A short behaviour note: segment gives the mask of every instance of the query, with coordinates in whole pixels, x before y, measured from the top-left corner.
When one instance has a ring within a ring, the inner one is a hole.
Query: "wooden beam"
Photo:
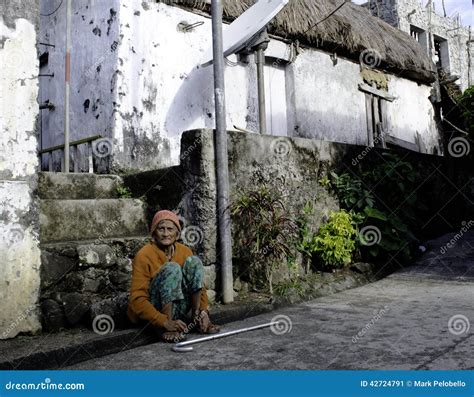
[[[364,83],[362,83],[358,86],[361,91],[375,95],[384,99],[390,102],[392,102],[397,98],[390,95],[386,92],[370,86]]]
[[[385,143],[390,144],[398,146],[412,151],[419,152],[419,146],[415,143],[409,142],[393,136],[386,134],[385,137]]]
[[[97,135],[91,137],[85,138],[68,143],[70,144],[68,145],[73,146],[91,142],[98,139],[102,138],[102,136],[101,135]],[[42,154],[58,150],[64,149],[65,145],[63,144],[44,149],[40,150],[38,154]]]
[[[371,94],[365,94],[366,103],[367,125],[367,146],[372,147],[374,146],[374,138],[373,117],[373,109],[372,105],[373,97]]]

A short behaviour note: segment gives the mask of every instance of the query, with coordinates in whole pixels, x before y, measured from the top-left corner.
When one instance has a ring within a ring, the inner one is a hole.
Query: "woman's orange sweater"
[[[157,310],[150,301],[149,293],[148,292],[150,283],[160,269],[162,265],[169,261],[165,253],[153,242],[146,245],[138,252],[133,261],[133,267],[131,289],[127,313],[129,318],[133,323],[137,323],[141,320],[145,320],[157,327],[163,327],[165,323],[168,319],[166,315]],[[176,242],[174,255],[170,261],[183,266],[185,261],[188,257],[193,255],[192,251],[186,246]],[[201,294],[200,310],[208,310],[208,299],[205,286]]]

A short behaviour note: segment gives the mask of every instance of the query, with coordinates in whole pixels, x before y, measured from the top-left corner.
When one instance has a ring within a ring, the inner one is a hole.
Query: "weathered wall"
[[[122,36],[119,48],[119,60],[117,85],[119,93],[117,104],[115,135],[120,154],[116,159],[120,166],[126,168],[145,169],[156,168],[179,163],[180,134],[185,130],[213,126],[214,99],[212,67],[199,68],[203,53],[211,44],[211,19],[176,8],[151,2],[133,2],[133,8],[123,2],[121,9],[120,29]],[[228,125],[236,124],[247,129],[252,119],[256,120],[256,103],[249,104],[247,92],[251,84],[247,75],[248,71],[244,66],[227,67],[226,77]],[[204,24],[189,32],[179,31],[178,26],[182,21],[191,24],[199,22]]]
[[[378,0],[371,3],[371,10],[372,14],[378,16],[391,25],[398,28],[406,33],[410,34],[410,24],[427,32],[431,31],[432,35],[436,35],[448,41],[449,51],[449,62],[450,66],[448,70],[451,74],[460,76],[458,83],[463,91],[474,83],[474,46],[472,43],[468,44],[469,36],[468,28],[460,26],[459,21],[453,18],[440,16],[442,12],[441,4],[437,2],[435,10],[433,10],[420,4],[419,0]],[[431,48],[427,40],[425,50],[434,49],[433,38],[431,36]],[[471,58],[470,62],[471,68],[469,72],[469,53]],[[434,51],[431,56],[434,58]],[[467,49],[470,45],[470,51]]]
[[[435,111],[429,99],[431,92],[431,88],[405,79],[390,76],[388,83],[388,92],[397,98],[392,102],[387,102],[387,132],[391,135],[412,143],[417,143],[417,133],[419,133],[423,144],[427,153],[432,154],[440,153],[440,138],[437,126],[435,120]]]
[[[291,117],[294,121],[294,136],[367,146],[367,119],[364,93],[359,90],[359,84],[364,83],[360,65],[344,59],[338,59],[335,65],[329,54],[312,50],[304,50],[289,68],[294,82],[294,95],[290,98],[295,102],[291,107],[293,113]],[[387,102],[387,117],[388,121],[387,132],[391,135],[409,142],[416,143],[416,133],[420,133],[428,154],[439,153],[439,132],[435,122],[435,111],[429,99],[432,87],[385,73],[388,84],[387,94],[396,98],[393,102]]]
[[[71,22],[71,34],[72,38],[71,51],[70,126],[70,141],[97,135],[113,137],[114,100],[117,95],[116,81],[117,77],[117,49],[119,40],[118,15],[119,9],[118,0],[96,1],[74,1]],[[48,51],[49,57],[48,64],[41,68],[41,74],[54,74],[54,77],[41,76],[40,95],[40,102],[49,101],[55,105],[55,110],[42,110],[40,122],[41,130],[41,148],[46,148],[64,143],[65,73],[66,7],[65,1],[54,14],[40,17],[40,42],[50,44],[54,46],[39,45],[40,55]],[[58,5],[58,1],[48,0],[41,0],[41,14],[47,15],[54,11]],[[55,165],[58,169],[62,151],[54,152]],[[83,160],[80,167],[87,171],[88,164]],[[44,156],[43,162],[47,165],[48,157]]]
[[[358,90],[358,84],[363,82],[359,72],[360,68],[359,64],[341,59],[334,66],[329,54],[308,49],[302,52],[291,67],[294,83],[294,116],[295,120],[294,127],[295,131],[294,136],[313,138],[344,143],[359,144],[363,145],[367,143],[367,126],[364,94]]]
[[[36,332],[41,329],[38,306],[40,278],[40,252],[38,246],[38,216],[37,201],[34,193],[37,181],[36,174],[38,163],[36,152],[37,148],[38,83],[37,34],[39,9],[36,1],[30,2],[27,8],[21,1],[9,0],[0,4],[0,32],[0,131],[0,199],[1,207],[0,230],[0,300],[2,304],[0,312],[0,339],[11,338],[21,332]]]
[[[100,133],[113,138],[115,171],[130,169],[140,171],[162,168],[179,164],[180,137],[184,130],[213,127],[214,104],[212,67],[199,67],[203,54],[211,45],[211,21],[209,17],[160,3],[135,1],[127,2],[109,1],[74,3],[73,87],[71,98],[73,138]],[[359,64],[342,58],[332,59],[330,54],[305,48],[297,55],[294,47],[277,40],[272,40],[267,51],[266,82],[268,110],[273,109],[273,114],[269,114],[269,128],[274,127],[273,134],[312,138],[361,145],[367,144],[367,125],[364,93],[358,90],[358,84],[363,82]],[[256,70],[253,57],[249,56],[249,64],[236,63],[236,57],[231,55],[226,70],[226,90],[227,124],[230,130],[234,125],[252,131],[257,131],[258,125]],[[403,109],[404,121],[410,120],[401,134],[412,137],[416,131],[429,133],[425,138],[429,154],[433,152],[430,142],[437,141],[428,96],[429,86],[408,82],[404,84],[393,84],[391,95],[396,96],[398,101],[408,100],[407,104],[398,104],[393,108],[394,118],[403,116],[397,114],[398,108]],[[63,90],[61,44],[53,50],[54,56],[47,68],[57,67],[58,76],[44,81],[44,85],[54,87],[55,98],[50,94],[51,101],[60,101]],[[44,131],[51,131],[57,144],[62,138],[62,109],[58,108],[44,117],[51,118],[50,124],[43,123]],[[64,10],[60,9],[51,19],[53,27],[49,40],[64,30]],[[409,92],[412,86],[420,98],[411,98]],[[186,32],[181,27],[201,23]]]

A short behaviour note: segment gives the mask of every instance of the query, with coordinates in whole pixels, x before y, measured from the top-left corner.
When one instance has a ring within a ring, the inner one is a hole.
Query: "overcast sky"
[[[459,13],[461,17],[461,21],[464,26],[472,25],[472,18],[473,0],[445,0],[446,12],[448,16],[453,16]],[[435,9],[438,14],[443,15],[442,6],[442,0],[433,0],[435,5]],[[364,3],[368,0],[352,0],[353,2],[359,4]],[[426,4],[428,0],[419,0]]]

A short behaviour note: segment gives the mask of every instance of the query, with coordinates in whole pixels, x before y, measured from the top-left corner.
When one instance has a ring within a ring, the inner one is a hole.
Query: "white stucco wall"
[[[313,137],[318,139],[344,143],[367,145],[367,126],[364,94],[358,90],[358,84],[364,82],[360,76],[360,65],[340,58],[334,66],[329,54],[308,49],[302,52],[290,68],[294,81],[294,103],[291,107],[294,111],[295,136],[304,137]]]
[[[117,160],[128,167],[146,167],[150,160],[142,157],[152,155],[155,167],[179,163],[180,136],[183,131],[195,128],[213,128],[214,100],[212,66],[204,68],[199,66],[204,52],[211,46],[211,19],[178,8],[150,2],[143,6],[141,2],[133,2],[133,13],[128,3],[123,3],[121,10],[120,30],[123,35],[119,48],[118,87],[119,97],[116,102],[115,136],[119,151],[123,155]],[[253,67],[253,63],[249,69],[240,65],[226,68],[226,88],[227,124],[230,129],[234,125],[255,130],[256,122],[256,103],[252,98],[255,90],[252,86],[257,84],[248,79]],[[204,23],[187,33],[178,30],[178,24],[184,21],[190,24],[200,22]],[[159,143],[155,152],[150,153],[151,148],[148,142]]]
[[[40,252],[38,246],[38,214],[34,193],[38,162],[36,152],[37,148],[36,119],[38,112],[37,96],[38,92],[38,63],[36,49],[36,38],[35,23],[23,18],[13,18],[9,14],[7,22],[0,20],[1,43],[0,50],[0,201],[1,208],[0,229],[0,339],[11,338],[21,332],[36,332],[41,329],[38,304],[40,279]]]
[[[387,132],[391,135],[412,143],[416,143],[416,135],[419,133],[427,152],[431,154],[440,153],[439,144],[439,135],[434,117],[434,109],[429,99],[431,92],[431,87],[424,85],[420,85],[411,81],[393,76],[391,76],[388,82],[388,92],[397,98],[392,102],[387,102],[387,116],[388,128]]]
[[[180,8],[153,2],[108,0],[99,3],[90,0],[76,6],[74,40],[80,43],[74,46],[72,80],[80,82],[85,69],[91,77],[85,80],[85,86],[75,86],[72,92],[73,127],[76,131],[101,132],[113,138],[115,170],[148,170],[179,164],[180,138],[183,131],[196,128],[213,128],[214,107],[212,67],[199,67],[204,52],[211,46],[211,19]],[[367,126],[364,94],[357,89],[362,80],[358,63],[341,58],[334,64],[329,54],[311,49],[303,49],[295,59],[291,58],[291,47],[287,44],[273,38],[267,51],[266,86],[275,101],[268,100],[277,114],[267,116],[276,125],[275,134],[282,135],[319,138],[337,142],[367,145]],[[227,124],[229,130],[235,126],[252,131],[258,131],[257,88],[256,70],[253,56],[249,57],[249,65],[235,64],[237,57],[231,56],[225,70],[226,84]],[[426,94],[428,86],[416,90],[417,84],[406,81],[407,86],[394,84],[391,94],[411,103],[420,103],[419,109],[427,109],[431,106]],[[408,136],[407,129],[431,131],[432,115],[428,111],[422,114],[413,112],[403,120],[405,124],[412,119],[414,124],[393,133]],[[100,110],[84,112],[85,98],[98,103]],[[200,24],[187,32],[180,31],[179,24]],[[409,105],[397,104],[394,108],[394,120],[399,108],[405,113]],[[102,30],[102,35],[92,32],[96,24]],[[96,73],[97,56],[101,62],[101,71]],[[49,117],[62,118],[62,110],[58,111]],[[423,95],[419,98],[410,98],[408,87],[413,87],[412,96]],[[64,84],[58,79],[50,79],[49,84]],[[115,43],[113,54],[110,54],[111,43]],[[286,105],[286,120],[281,114]],[[111,22],[111,9],[115,11]],[[271,74],[272,67],[279,70]],[[60,124],[53,131],[62,129]],[[92,51],[89,46],[98,48]]]

